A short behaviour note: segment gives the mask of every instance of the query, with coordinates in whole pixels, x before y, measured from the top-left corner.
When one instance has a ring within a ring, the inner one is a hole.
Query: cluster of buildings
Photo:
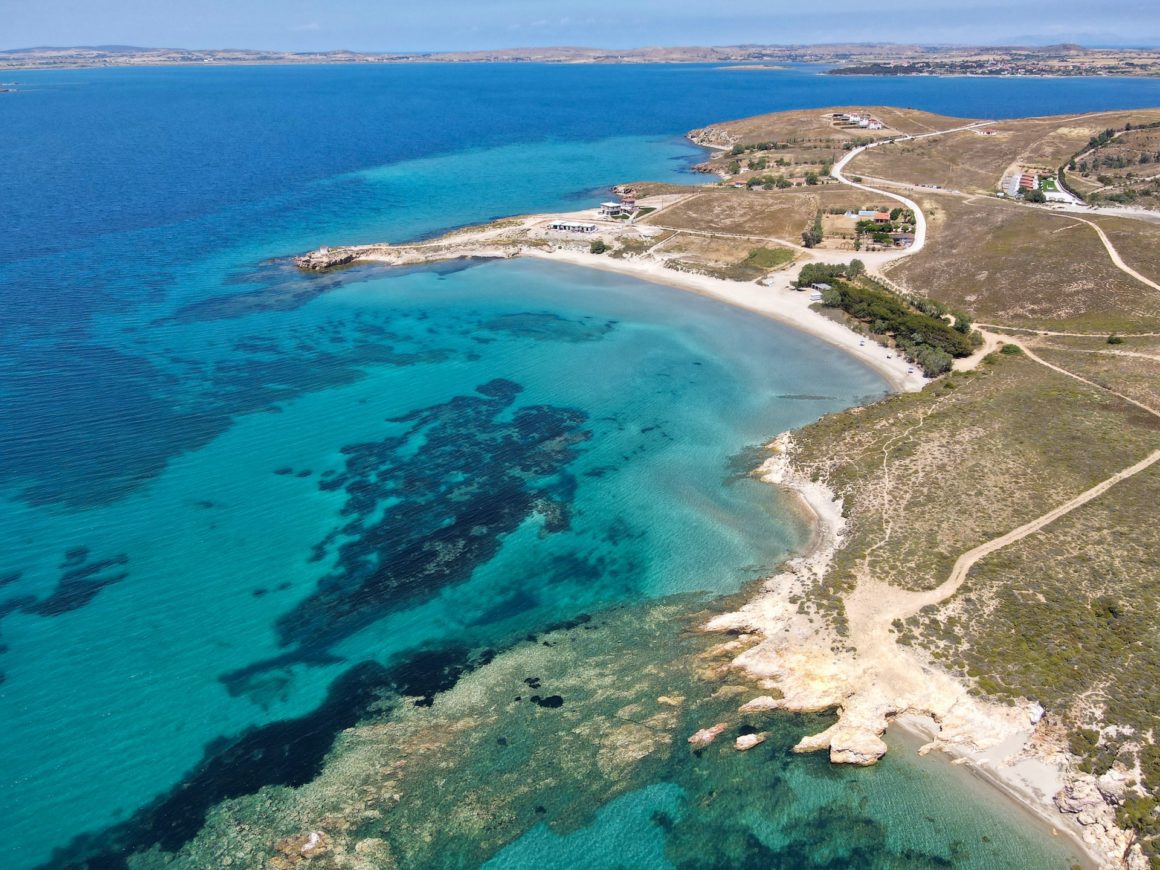
[[[858,112],[849,112],[847,113],[834,113],[832,117],[837,122],[856,126],[862,129],[873,130],[879,130],[884,129],[885,124],[868,113]]]
[[[864,220],[872,220],[876,223],[883,224],[890,223],[890,216],[889,212],[870,210],[860,210],[856,212],[849,210],[844,215],[845,218],[859,221]]]
[[[619,202],[611,201],[605,202],[600,205],[600,213],[602,217],[615,218],[623,216],[630,216],[636,213],[637,209],[637,205],[635,197],[631,196],[622,196]]]
[[[912,232],[902,232],[894,230],[889,212],[872,210],[847,210],[842,217],[858,223],[865,221],[870,221],[882,227],[882,232],[889,232],[891,245],[896,248],[908,248],[914,243],[915,237]]]
[[[1016,172],[1004,177],[1000,185],[1000,196],[1020,197],[1033,190],[1042,190],[1048,202],[1071,203],[1076,202],[1075,198],[1065,191],[1061,190],[1050,175],[1042,175],[1034,169],[1021,169]]]
[[[621,196],[620,201],[610,201],[599,204],[599,213],[602,218],[608,218],[617,219],[623,217],[630,217],[638,212],[636,197],[629,195]],[[597,224],[573,219],[562,218],[553,221],[548,227],[552,230],[586,234],[596,232],[598,228]]]

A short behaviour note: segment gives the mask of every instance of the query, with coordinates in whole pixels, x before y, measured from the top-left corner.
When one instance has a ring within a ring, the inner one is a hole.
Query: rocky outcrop
[[[718,723],[711,727],[699,730],[688,738],[688,742],[694,750],[703,749],[709,745],[722,733],[728,728],[728,723]]]
[[[759,733],[751,733],[738,736],[735,741],[735,748],[739,751],[746,751],[753,748],[762,743],[767,739],[768,734],[764,732]]]
[[[1149,863],[1138,845],[1133,844],[1132,836],[1117,825],[1115,808],[1127,794],[1127,775],[1122,771],[1113,769],[1098,778],[1087,776],[1076,778],[1054,796],[1054,804],[1060,812],[1072,816],[1081,828],[1083,841],[1111,858],[1120,855],[1119,861],[1109,861],[1108,866],[1122,866],[1132,870],[1148,870]]]
[[[365,255],[372,249],[368,246],[359,247],[340,247],[336,248],[322,247],[316,250],[294,258],[295,263],[301,270],[318,272],[325,271],[342,266],[348,265]]]
[[[731,148],[738,140],[727,128],[715,126],[692,130],[687,134],[689,139],[695,143],[704,147]]]

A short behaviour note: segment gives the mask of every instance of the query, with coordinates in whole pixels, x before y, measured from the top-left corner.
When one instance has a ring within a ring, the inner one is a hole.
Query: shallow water
[[[837,103],[905,103],[952,114],[996,116],[1156,103],[1160,82],[1144,80],[917,81],[823,78],[809,70],[737,75],[702,67],[419,67],[102,70],[22,74],[0,104],[0,195],[8,220],[0,240],[0,650],[0,831],[22,847],[7,866],[34,866],[87,831],[106,852],[112,827],[156,805],[171,847],[192,836],[212,804],[268,785],[309,783],[339,730],[357,722],[385,686],[433,704],[463,674],[544,625],[675,594],[734,592],[801,544],[805,532],[770,490],[743,476],[754,462],[745,449],[827,412],[883,394],[880,378],[825,345],[703,299],[609,275],[535,262],[300,276],[284,258],[319,244],[412,238],[495,216],[596,203],[611,183],[639,179],[697,181],[687,168],[702,153],[679,137],[687,128],[760,111]],[[601,822],[639,831],[639,808],[676,799],[660,775],[600,813]],[[885,838],[905,836],[909,822],[882,809]],[[686,807],[674,832],[711,823]],[[589,795],[576,810],[594,814],[601,800]]]

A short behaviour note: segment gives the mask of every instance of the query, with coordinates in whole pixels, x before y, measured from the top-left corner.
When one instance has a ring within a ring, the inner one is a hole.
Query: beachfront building
[[[555,220],[550,225],[550,229],[560,231],[580,233],[591,233],[597,230],[596,224],[580,222],[568,220]]]
[[[600,214],[605,217],[617,217],[624,213],[621,203],[617,202],[605,202],[600,204]]]
[[[633,214],[637,209],[637,203],[635,197],[631,196],[622,196],[620,204],[622,211],[627,214]]]

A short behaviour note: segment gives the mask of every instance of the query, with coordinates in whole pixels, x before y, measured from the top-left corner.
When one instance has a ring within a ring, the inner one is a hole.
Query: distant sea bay
[[[208,807],[268,785],[308,783],[332,739],[359,711],[325,698],[361,662],[409,673],[408,692],[434,704],[467,658],[477,666],[529,633],[589,614],[684,593],[729,594],[772,569],[809,535],[773,491],[745,477],[747,450],[780,431],[885,393],[879,377],[826,345],[714,303],[626,279],[547,263],[506,263],[300,276],[285,258],[318,245],[410,239],[494,217],[595,204],[613,183],[644,179],[694,183],[701,152],[681,137],[688,129],[735,117],[808,106],[894,104],[958,116],[994,118],[1160,105],[1160,81],[1144,79],[826,78],[810,68],[755,72],[688,66],[418,65],[58,71],[12,74],[17,90],[0,98],[0,473],[0,817],[9,868],[60,865],[161,845],[171,851],[194,836]],[[894,753],[861,784],[882,833],[860,847],[884,867],[899,859],[901,842],[954,866],[1059,866],[1064,850]],[[593,826],[563,837],[541,824],[496,857],[497,865],[614,866],[619,842],[642,842],[638,867],[677,862],[657,812],[699,824],[676,782],[658,782],[591,809]],[[794,810],[761,801],[759,780],[730,779],[739,805],[750,795],[767,822],[806,825],[836,786],[811,760],[791,760],[803,796]],[[939,806],[941,830],[915,833],[913,811],[889,799],[902,782]],[[273,761],[279,722],[307,721],[318,738]],[[843,824],[830,817],[807,852],[842,855]],[[223,751],[241,744],[255,764],[222,763]],[[986,850],[952,846],[985,838]]]

